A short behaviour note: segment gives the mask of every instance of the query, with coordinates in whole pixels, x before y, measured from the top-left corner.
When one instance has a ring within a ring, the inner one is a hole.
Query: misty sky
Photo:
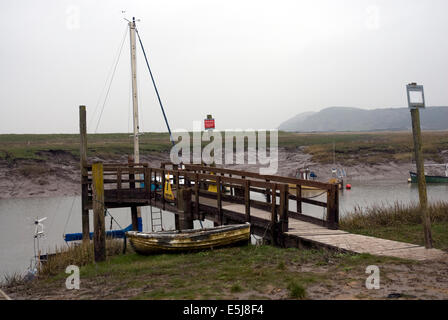
[[[135,16],[141,20],[138,25],[172,129],[192,129],[193,120],[203,120],[209,112],[215,117],[217,129],[274,129],[283,121],[301,112],[316,111],[331,106],[346,106],[366,108],[398,107],[406,105],[405,85],[413,81],[423,84],[428,105],[448,105],[448,0],[412,1],[406,0],[370,1],[363,0],[277,1],[212,0],[194,1],[181,0],[121,1],[1,0],[0,23],[1,46],[0,55],[0,133],[78,133],[78,105],[87,105],[88,131],[95,132],[104,99],[106,82],[127,27],[123,18]],[[129,36],[126,35],[123,50],[97,132],[132,132],[131,122]],[[140,125],[142,131],[166,131],[165,126],[141,52],[138,50]]]

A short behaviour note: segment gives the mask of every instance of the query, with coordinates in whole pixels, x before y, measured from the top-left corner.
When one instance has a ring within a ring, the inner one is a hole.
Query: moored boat
[[[435,176],[425,175],[425,179],[427,183],[448,183],[448,176]],[[411,182],[412,183],[417,183],[418,181],[417,177],[417,173],[413,172],[410,172]]]
[[[148,233],[144,232],[130,231],[126,232],[126,236],[129,238],[131,245],[137,253],[146,255],[154,253],[173,252],[194,251],[214,248],[239,244],[248,243],[250,239],[250,223],[245,224],[229,225],[220,226],[212,228],[199,229],[195,229],[155,232]]]

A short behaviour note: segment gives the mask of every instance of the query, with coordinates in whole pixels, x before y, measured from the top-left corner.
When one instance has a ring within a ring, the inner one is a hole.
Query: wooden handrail
[[[270,219],[273,224],[280,222],[281,230],[287,230],[288,222],[289,200],[295,200],[297,204],[297,215],[302,214],[302,202],[327,208],[326,224],[330,227],[337,228],[339,219],[338,200],[338,189],[336,184],[330,184],[293,178],[265,175],[261,175],[257,173],[197,165],[185,165],[185,169],[151,168],[147,163],[106,164],[104,168],[104,184],[115,184],[117,189],[117,195],[119,202],[126,192],[122,184],[129,184],[129,189],[138,189],[140,193],[146,193],[145,197],[150,203],[153,196],[155,201],[160,198],[162,202],[162,209],[165,209],[165,200],[164,193],[165,183],[168,179],[165,175],[170,174],[169,181],[173,181],[177,194],[182,187],[190,186],[194,180],[194,199],[195,215],[200,218],[200,209],[199,196],[216,197],[219,220],[223,224],[223,201],[239,203],[244,203],[246,220],[251,221],[251,207],[270,211],[271,215]],[[303,186],[312,186],[327,192],[326,202],[304,198],[302,194]],[[86,165],[87,176],[82,180],[82,184],[90,186],[92,182],[91,165]],[[250,199],[250,192],[256,192],[267,196],[266,202]],[[203,190],[210,185],[216,185],[217,191],[216,193]],[[150,188],[154,184],[162,187],[161,196],[157,189],[154,193]],[[290,194],[288,190],[290,185],[296,186],[294,194]],[[226,187],[231,189],[230,195],[222,192]],[[139,183],[144,183],[144,187],[137,188]],[[280,204],[276,205],[277,197],[280,199]],[[130,176],[123,179],[123,175]],[[241,193],[234,193],[238,189]],[[178,201],[178,194],[175,200]]]
[[[231,174],[243,177],[248,177],[263,180],[269,179],[267,180],[283,183],[293,184],[318,188],[324,190],[330,190],[333,184],[321,182],[305,180],[296,178],[288,177],[284,177],[272,175],[263,175],[256,173],[252,172],[229,169],[196,165],[185,164],[186,170],[198,170],[211,172]]]

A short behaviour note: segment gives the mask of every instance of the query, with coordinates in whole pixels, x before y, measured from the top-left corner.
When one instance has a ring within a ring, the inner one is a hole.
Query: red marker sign
[[[215,120],[213,119],[205,119],[204,122],[204,126],[206,130],[216,129],[215,128]]]

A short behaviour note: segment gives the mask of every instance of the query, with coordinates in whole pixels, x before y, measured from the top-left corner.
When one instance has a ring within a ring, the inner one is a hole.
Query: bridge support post
[[[281,233],[287,232],[289,227],[288,224],[289,199],[289,194],[288,185],[284,184],[280,185],[280,225]]]
[[[87,136],[86,113],[86,106],[79,106],[80,135],[80,158],[81,180],[81,201],[82,223],[82,236],[83,242],[89,242],[90,240],[89,213],[89,209],[87,209],[88,197],[88,174],[86,166],[87,166]]]
[[[193,213],[191,209],[191,197],[192,193],[190,188],[181,188],[178,192],[178,207],[179,213],[176,217],[178,221],[176,223],[176,227],[178,230],[193,229]]]
[[[133,171],[134,166],[133,165],[134,160],[130,155],[128,158],[128,166],[130,171],[129,176],[129,188],[131,189],[135,189],[135,174]],[[134,231],[138,231],[138,215],[139,217],[138,211],[138,207],[136,206],[131,206],[131,212],[132,230]]]
[[[277,208],[276,203],[277,199],[276,188],[276,184],[271,184],[271,223],[270,230],[271,238],[271,242],[274,246],[278,244],[278,240],[277,238],[278,234],[277,229]]]
[[[339,208],[338,189],[338,185],[336,184],[335,183],[327,193],[327,227],[330,229],[338,229],[339,215]]]
[[[103,164],[100,162],[95,162],[92,167],[93,197],[94,227],[94,257],[96,262],[104,261],[106,258],[106,243],[105,220],[104,192],[103,171]]]

